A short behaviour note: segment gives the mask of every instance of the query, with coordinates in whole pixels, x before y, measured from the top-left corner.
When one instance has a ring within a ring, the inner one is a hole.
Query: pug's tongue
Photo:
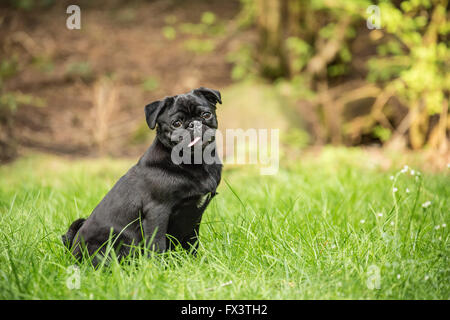
[[[197,136],[198,137],[193,138],[195,139],[189,143],[188,147],[192,147],[193,146],[199,141],[200,141],[201,138]]]

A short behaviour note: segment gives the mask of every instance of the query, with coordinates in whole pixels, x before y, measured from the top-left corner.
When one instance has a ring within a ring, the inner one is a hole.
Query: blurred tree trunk
[[[287,74],[287,67],[284,46],[284,42],[285,24],[287,12],[287,0],[257,0],[255,5],[256,7],[256,23],[259,35],[259,57],[262,75],[271,78],[278,78]]]
[[[303,19],[302,14],[303,10],[301,1],[288,1],[287,6],[286,29],[286,38],[295,37],[301,39],[302,37],[302,26],[301,22]],[[288,76],[291,78],[298,74],[301,71],[294,67],[299,56],[294,55],[288,51],[286,56],[288,72]]]
[[[255,4],[256,10],[256,23],[259,35],[259,57],[262,75],[272,78],[285,77],[292,77],[294,74],[291,67],[293,57],[288,55],[285,45],[285,40],[289,37],[299,37],[302,33],[302,18],[306,19],[308,17],[302,17],[302,13],[308,10],[303,10],[308,4],[298,0],[257,0]]]
[[[301,33],[301,19],[302,5],[301,1],[288,1],[287,6],[287,20],[286,18],[287,24],[287,29],[289,36],[299,36]]]

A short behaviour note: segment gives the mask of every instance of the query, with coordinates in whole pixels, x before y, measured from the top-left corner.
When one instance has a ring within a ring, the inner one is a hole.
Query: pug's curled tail
[[[62,241],[65,246],[70,249],[72,247],[74,238],[78,231],[86,220],[87,219],[81,218],[76,220],[70,225],[70,226],[66,234],[62,235]]]

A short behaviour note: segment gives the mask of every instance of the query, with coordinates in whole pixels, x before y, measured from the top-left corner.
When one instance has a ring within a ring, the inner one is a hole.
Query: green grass
[[[419,178],[409,172],[399,173],[405,162],[401,156],[393,156],[391,169],[385,170],[367,154],[357,149],[326,149],[319,155],[307,155],[294,162],[284,163],[276,176],[260,176],[257,168],[228,166],[224,172],[218,195],[206,211],[201,227],[199,255],[195,258],[182,251],[176,251],[148,258],[139,257],[128,263],[113,261],[109,267],[95,270],[87,263],[80,265],[80,289],[70,289],[66,284],[73,261],[60,242],[60,237],[75,218],[87,216],[113,184],[135,161],[103,159],[70,160],[54,157],[37,155],[29,156],[0,169],[0,299],[449,299],[449,197],[450,181],[448,172],[433,173],[422,171]],[[379,289],[367,285],[379,272]],[[414,170],[427,166],[416,160]],[[432,201],[428,208],[421,207],[427,201]],[[398,191],[393,193],[394,184]]]

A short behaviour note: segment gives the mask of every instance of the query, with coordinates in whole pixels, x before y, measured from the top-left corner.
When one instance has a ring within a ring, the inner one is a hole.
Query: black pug
[[[198,246],[199,226],[203,213],[216,192],[221,176],[222,166],[218,160],[208,165],[204,161],[200,164],[173,161],[172,154],[173,147],[180,145],[181,137],[188,137],[190,141],[183,146],[189,150],[195,145],[201,150],[212,147],[212,156],[215,152],[214,133],[209,140],[197,137],[206,131],[215,132],[218,126],[215,110],[217,102],[222,103],[219,91],[201,87],[187,93],[165,98],[147,105],[145,109],[146,120],[150,129],[158,128],[155,140],[138,162],[122,177],[106,195],[87,219],[79,219],[73,222],[66,234],[62,236],[63,242],[78,260],[82,259],[84,247],[95,265],[99,264],[98,254],[104,257],[107,239],[112,239],[113,247],[118,257],[124,257],[140,244],[144,244],[152,251],[163,252],[171,248],[172,243],[179,243],[182,247],[195,253]],[[182,136],[173,134],[181,131],[189,134]]]

